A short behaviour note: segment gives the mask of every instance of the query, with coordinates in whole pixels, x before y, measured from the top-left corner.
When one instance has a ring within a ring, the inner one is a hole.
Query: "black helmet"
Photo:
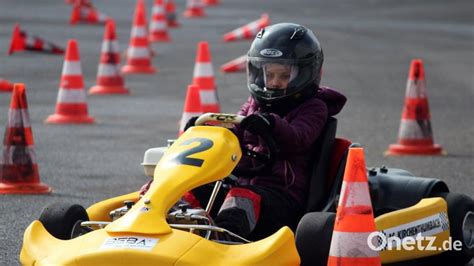
[[[248,87],[254,99],[264,108],[272,110],[284,108],[287,109],[313,96],[319,86],[321,75],[321,69],[323,61],[323,54],[322,49],[318,40],[312,31],[300,25],[291,23],[280,23],[263,28],[257,35],[252,44],[248,53],[247,65]]]

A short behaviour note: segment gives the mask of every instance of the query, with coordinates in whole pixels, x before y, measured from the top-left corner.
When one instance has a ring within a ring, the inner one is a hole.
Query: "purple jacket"
[[[326,122],[328,116],[333,116],[340,112],[346,101],[346,97],[335,90],[327,87],[321,87],[313,98],[307,100],[299,105],[289,112],[283,117],[278,116],[277,114],[271,113],[275,121],[275,125],[272,134],[280,150],[278,159],[273,166],[271,172],[266,175],[257,176],[251,179],[240,178],[238,182],[241,185],[259,185],[269,187],[274,187],[287,192],[304,207],[307,194],[309,171],[309,160],[308,155],[313,144],[320,134]],[[240,129],[237,134],[244,145],[250,146],[253,150],[258,151],[264,150],[264,146],[259,142],[258,138],[246,131],[245,130],[243,137]],[[243,104],[238,114],[246,116],[255,113],[261,112],[260,108],[253,98],[249,97],[247,101]],[[244,165],[252,162],[243,160],[239,164]]]

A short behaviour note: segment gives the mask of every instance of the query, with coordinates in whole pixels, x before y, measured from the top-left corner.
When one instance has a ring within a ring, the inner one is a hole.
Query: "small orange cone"
[[[199,91],[199,87],[195,85],[189,85],[187,89],[187,92],[185,100],[183,113],[180,121],[179,136],[184,133],[184,129],[186,124],[190,118],[203,114],[200,98]]]
[[[13,89],[13,84],[11,83],[7,80],[0,78],[0,92],[11,92]]]
[[[174,0],[168,0],[165,7],[166,11],[166,15],[167,23],[168,27],[173,28],[179,27],[180,25],[178,21],[177,20],[176,6],[174,2]]]
[[[14,27],[11,41],[10,46],[8,53],[10,55],[14,53],[14,52],[27,50],[32,51],[42,52],[56,54],[64,54],[64,49],[50,42],[46,41],[41,38],[34,36],[29,36],[26,32],[21,30],[18,22]]]
[[[389,149],[385,152],[385,155],[441,155],[444,153],[441,146],[433,143],[433,135],[430,120],[430,114],[426,90],[426,85],[423,64],[422,60],[418,59],[412,60],[406,89],[405,104],[402,114],[398,135],[398,144],[389,145]]]
[[[120,57],[119,53],[118,42],[116,39],[115,24],[113,20],[109,20],[106,25],[103,40],[101,54],[96,81],[96,85],[90,88],[89,94],[96,94],[100,95],[109,94],[127,94],[130,92],[125,87],[124,80],[120,72],[119,66]]]
[[[80,1],[75,2],[71,13],[70,22],[71,25],[74,25],[78,23],[99,24],[104,23],[110,18],[109,16],[100,12],[94,7],[93,7],[91,3],[83,3]]]
[[[207,6],[214,6],[219,4],[219,0],[203,0],[203,3]]]
[[[368,243],[369,235],[376,231],[375,223],[369,190],[367,174],[363,148],[350,148],[345,169],[344,175],[332,238],[327,266],[343,266],[362,265],[366,266],[381,265],[381,260],[378,252],[371,249]]]
[[[247,66],[247,55],[243,55],[226,63],[221,66],[221,72],[228,73],[234,72],[238,72],[245,71]]]
[[[121,70],[123,74],[131,74],[135,73],[146,74],[154,74],[159,70],[151,65],[151,51],[148,39],[148,32],[146,24],[145,6],[143,0],[137,0],[134,16],[133,26],[132,26],[130,42],[129,43],[129,47],[127,50],[127,64],[123,66]]]
[[[73,124],[94,123],[96,120],[88,115],[88,107],[86,101],[86,95],[84,89],[84,84],[78,47],[76,40],[73,39],[68,41],[67,51],[65,57],[57,100],[56,111],[45,120],[45,123],[52,124]]]
[[[253,39],[260,30],[261,29],[266,27],[270,24],[270,20],[268,15],[269,14],[263,13],[259,19],[233,30],[232,31],[227,33],[223,36],[223,40],[226,42],[249,39]]]
[[[166,14],[165,8],[163,0],[155,0],[152,11],[152,17],[150,25],[150,29],[149,40],[152,42],[170,42],[171,39],[168,33],[167,25]]]
[[[18,83],[14,85],[8,117],[8,122],[4,139],[3,156],[0,162],[0,194],[42,194],[51,192],[51,188],[40,182],[39,172],[34,149],[34,140],[29,118],[25,86]]]
[[[206,15],[203,8],[204,4],[203,6],[202,0],[187,0],[187,4],[185,12],[183,14],[185,17],[190,18],[194,18],[205,17]]]
[[[217,90],[214,77],[213,67],[211,61],[211,54],[210,54],[208,42],[204,41],[198,43],[196,60],[194,70],[193,80],[192,84],[197,85],[200,89],[200,97],[202,108],[204,113],[209,112],[216,113],[220,113],[220,108],[217,95]]]

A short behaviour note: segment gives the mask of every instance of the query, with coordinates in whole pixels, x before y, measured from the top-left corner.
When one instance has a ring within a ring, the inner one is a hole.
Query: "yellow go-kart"
[[[263,162],[253,169],[238,169],[247,172],[258,171],[272,162],[278,150],[271,136],[261,136],[268,148],[266,154],[255,153],[241,146],[236,136],[225,127],[240,123],[242,116],[223,114],[204,114],[196,122],[196,126],[189,129],[168,147],[157,149],[149,155],[160,161],[155,164],[146,164],[146,171],[154,168],[154,182],[142,198],[135,192],[99,202],[86,209],[76,204],[55,203],[45,208],[39,219],[30,224],[25,233],[19,261],[24,265],[249,265],[326,265],[334,220],[336,203],[341,184],[344,165],[344,152],[351,144],[347,141],[335,138],[335,119],[331,118],[315,148],[320,157],[311,159],[316,161],[312,170],[308,212],[301,220],[295,235],[288,227],[284,227],[267,238],[253,242],[215,225],[209,214],[223,179],[231,176],[242,156],[249,156]],[[468,197],[448,192],[446,185],[440,180],[414,177],[404,170],[381,168],[369,170],[369,181],[378,230],[383,234],[407,237],[417,232],[436,237],[434,246],[438,247],[451,237],[462,242],[462,251],[403,250],[380,248],[382,263],[388,263],[416,259],[434,262],[446,260],[456,263],[464,263],[470,260],[474,254],[474,202]],[[215,188],[205,209],[195,209],[179,204],[182,195],[199,186],[215,182]],[[200,126],[210,122],[221,126]]]

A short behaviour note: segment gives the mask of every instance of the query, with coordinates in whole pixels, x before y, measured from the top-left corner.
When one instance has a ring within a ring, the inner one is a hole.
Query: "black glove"
[[[187,122],[183,130],[184,131],[185,131],[189,128],[195,126],[195,123],[198,118],[198,116],[193,116],[195,117],[191,117]]]
[[[267,113],[258,113],[256,114],[252,114],[248,116],[241,121],[240,125],[243,129],[247,130],[253,134],[258,135],[262,135],[270,133],[273,130],[275,121],[273,116]]]

